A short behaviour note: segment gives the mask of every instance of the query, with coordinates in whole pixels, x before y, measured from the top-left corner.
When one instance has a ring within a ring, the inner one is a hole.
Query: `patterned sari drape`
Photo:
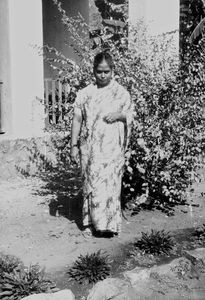
[[[81,90],[78,94],[74,106],[76,111],[79,110],[83,118],[83,122],[81,132],[81,144],[80,149],[82,173],[84,181],[83,186],[84,203],[83,206],[83,222],[84,226],[93,225],[96,230],[103,231],[120,232],[121,228],[121,207],[120,203],[121,189],[121,181],[123,172],[124,160],[124,154],[129,138],[133,113],[132,105],[129,93],[120,85],[116,81],[112,80],[108,86],[100,88],[93,84]],[[106,123],[103,118],[107,114],[113,112],[122,112],[126,117],[127,123],[117,122],[110,124]]]

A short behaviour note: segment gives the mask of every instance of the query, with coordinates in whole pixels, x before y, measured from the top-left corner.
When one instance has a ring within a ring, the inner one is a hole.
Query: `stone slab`
[[[117,300],[137,300],[134,290],[131,286],[130,283],[124,280],[116,278],[108,278],[104,280],[99,282],[91,289],[87,298],[87,300],[110,300],[108,299]]]
[[[191,260],[193,264],[196,264],[201,263],[204,267],[205,265],[205,248],[197,248],[197,249],[186,251],[184,251],[184,255],[190,260]]]
[[[28,296],[24,298],[21,299],[24,300],[75,300],[75,297],[71,290],[65,289],[67,290],[62,290],[58,292],[54,293],[45,293],[35,294]]]

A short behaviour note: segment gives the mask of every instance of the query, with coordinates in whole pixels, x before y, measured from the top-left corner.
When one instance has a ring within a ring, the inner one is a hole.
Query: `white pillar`
[[[150,27],[150,32],[155,35],[155,34],[159,34],[179,29],[179,17],[180,7],[179,0],[129,0],[129,18],[133,25],[137,21],[142,18],[144,19],[146,24]]]
[[[8,15],[9,13],[9,31],[10,53],[10,70],[11,82],[12,112],[12,132],[15,137],[29,137],[41,135],[44,128],[44,113],[43,106],[38,99],[43,99],[44,94],[43,75],[43,59],[33,47],[34,45],[41,46],[43,45],[42,14],[42,5],[41,0],[7,0],[9,3]]]
[[[12,117],[12,108],[11,97],[10,74],[10,56],[9,33],[9,23],[8,4],[9,4],[7,0],[0,0],[0,81],[4,82],[3,83],[2,86],[1,109],[1,113],[0,117],[1,119],[1,123],[3,123],[3,128],[6,132],[10,132],[12,128],[11,129]],[[0,140],[2,137],[2,135],[0,135]]]
[[[176,30],[179,30],[179,15],[180,9],[179,4],[179,0],[146,0],[147,3],[146,8],[146,17],[150,30],[150,32],[154,35],[160,34]]]
[[[146,0],[129,0],[129,21],[133,24],[134,24],[141,19],[144,19],[145,21],[146,15]]]

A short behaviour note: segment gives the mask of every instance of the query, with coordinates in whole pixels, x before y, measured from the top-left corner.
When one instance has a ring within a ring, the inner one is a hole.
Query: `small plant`
[[[170,269],[176,274],[179,279],[184,278],[184,279],[188,276],[186,275],[190,275],[190,273],[193,267],[192,266],[191,262],[189,261],[185,261],[183,259],[179,260],[179,264],[174,267]]]
[[[0,254],[0,277],[3,272],[7,273],[11,273],[12,272],[19,267],[22,263],[19,259],[14,256],[10,255]]]
[[[96,282],[104,279],[110,275],[111,268],[110,263],[108,256],[104,255],[101,254],[101,250],[100,249],[97,253],[88,254],[84,255],[86,256],[80,255],[68,272],[71,278],[81,284],[84,282],[92,283],[96,283]]]
[[[22,266],[18,268],[14,268],[11,272],[2,272],[0,275],[0,299],[19,300],[23,297],[33,294],[49,291],[49,286],[51,283],[51,281],[45,278],[45,274],[43,270],[42,271],[38,265],[31,265],[28,269]]]
[[[193,238],[198,240],[199,242],[204,243],[205,241],[205,224],[202,224],[202,226],[197,227],[194,232],[193,234]]]
[[[168,255],[173,248],[174,244],[174,242],[169,233],[167,233],[163,230],[159,231],[152,230],[151,233],[146,233],[142,232],[142,236],[135,244],[135,246],[146,253],[152,254],[155,255],[166,254]]]
[[[132,261],[132,265],[135,264],[136,264],[143,267],[149,267],[155,264],[159,261],[160,258],[152,254],[148,253],[145,255],[144,251],[142,251],[138,249],[135,247],[133,247],[129,253],[130,259]]]

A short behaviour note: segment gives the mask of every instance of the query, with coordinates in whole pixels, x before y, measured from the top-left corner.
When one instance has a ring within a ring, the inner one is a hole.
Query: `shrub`
[[[98,251],[98,252],[90,254],[84,255],[86,256],[80,255],[68,272],[71,278],[81,284],[84,283],[94,283],[96,282],[104,279],[110,275],[111,268],[110,264],[109,257],[101,254],[101,251]]]
[[[195,182],[200,180],[198,170],[202,165],[201,157],[204,150],[204,136],[203,131],[205,123],[203,103],[205,90],[204,81],[204,71],[205,53],[204,40],[202,39],[199,45],[191,47],[183,57],[183,63],[180,63],[177,51],[174,46],[173,41],[175,37],[175,32],[155,37],[150,36],[148,30],[141,21],[134,27],[129,26],[129,38],[126,31],[121,33],[121,44],[113,38],[111,33],[107,34],[105,26],[99,35],[101,42],[94,50],[90,40],[84,36],[80,35],[79,31],[89,32],[89,27],[83,22],[82,17],[68,18],[59,1],[53,0],[62,16],[62,22],[69,34],[71,45],[79,57],[79,63],[70,60],[57,50],[51,47],[45,46],[44,53],[49,64],[56,70],[57,78],[63,82],[66,81],[70,88],[69,103],[71,109],[77,91],[93,81],[92,72],[92,61],[95,53],[108,47],[115,60],[115,79],[121,84],[127,88],[131,95],[135,108],[135,116],[130,144],[126,155],[127,159],[123,182],[123,193],[128,201],[132,201],[137,207],[139,203],[139,195],[144,194],[155,207],[169,209],[174,205],[184,203],[187,197],[187,188]],[[70,117],[65,125],[66,120],[58,124],[58,128],[70,128]]]
[[[199,242],[204,243],[205,241],[205,224],[200,225],[202,226],[197,227],[193,233],[192,237],[193,237],[194,240],[198,240]]]
[[[10,255],[6,255],[2,253],[1,255],[0,253],[0,276],[4,273],[10,273],[14,271],[15,269],[19,268],[22,264],[22,263],[19,259],[14,256]]]
[[[129,253],[129,257],[128,261],[132,267],[133,270],[133,265],[136,265],[144,267],[149,267],[153,265],[155,265],[160,261],[160,257],[152,254],[150,253],[146,253],[142,250],[141,250],[134,245],[133,246]]]
[[[45,274],[43,270],[42,271],[38,265],[32,265],[28,268],[22,267],[17,268],[15,267],[12,271],[12,268],[6,269],[0,275],[0,299],[19,300],[26,296],[37,293],[46,292],[49,290],[49,286],[51,282],[45,278]]]
[[[141,239],[137,240],[135,244],[134,245],[146,253],[156,255],[164,254],[168,255],[173,248],[174,244],[174,242],[169,233],[167,233],[163,230],[159,231],[152,230],[151,233],[146,233],[142,232],[142,236]]]

